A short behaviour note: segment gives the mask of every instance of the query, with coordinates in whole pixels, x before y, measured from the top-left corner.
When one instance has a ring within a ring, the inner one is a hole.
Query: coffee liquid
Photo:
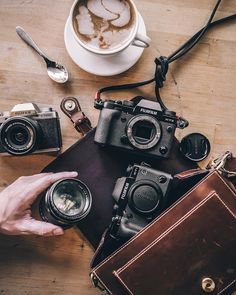
[[[85,45],[98,50],[109,50],[121,47],[129,38],[135,23],[135,14],[133,6],[129,0],[80,0],[75,7],[73,14],[73,23],[74,29],[80,39]]]

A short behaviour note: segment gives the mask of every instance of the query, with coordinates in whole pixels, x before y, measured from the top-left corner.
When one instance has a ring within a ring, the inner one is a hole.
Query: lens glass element
[[[89,209],[91,205],[91,195],[87,187],[81,181],[74,179],[68,179],[61,181],[57,184],[53,190],[52,195],[52,200],[56,209],[64,216],[71,217],[72,218],[76,216],[79,218],[83,216]]]
[[[29,143],[31,139],[31,134],[30,130],[26,127],[21,125],[22,126],[17,125],[11,128],[7,134],[7,136],[9,143],[17,148],[17,147],[19,148],[23,146],[27,146]]]

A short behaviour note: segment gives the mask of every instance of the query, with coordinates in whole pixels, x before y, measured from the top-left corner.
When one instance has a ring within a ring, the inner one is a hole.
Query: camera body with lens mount
[[[116,148],[129,151],[148,156],[162,158],[168,158],[170,153],[174,137],[176,127],[185,128],[178,125],[178,119],[175,112],[168,110],[163,110],[158,102],[150,101],[141,97],[137,97],[132,101],[115,101],[109,100],[95,106],[101,110],[94,141],[98,144],[104,146]]]
[[[143,162],[141,165],[130,165],[127,170],[127,176],[119,178],[116,183],[112,195],[115,201],[112,223],[110,227],[110,235],[114,238],[118,240],[124,241],[128,240],[136,234],[163,211],[167,206],[169,204],[168,195],[173,179],[171,175],[167,173],[153,169]]]
[[[21,156],[33,153],[56,152],[60,151],[62,143],[59,118],[57,112],[50,108],[39,108],[35,103],[24,103],[22,104],[18,104],[9,112],[0,113],[0,153],[5,154],[9,154],[17,156]]]

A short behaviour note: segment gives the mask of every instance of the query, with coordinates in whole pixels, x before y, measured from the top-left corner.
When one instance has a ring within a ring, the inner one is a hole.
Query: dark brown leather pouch
[[[92,271],[91,276],[95,284],[105,289],[109,294],[118,295],[128,294],[143,295],[197,295],[201,294],[226,295],[232,294],[236,289],[236,194],[234,189],[214,170],[195,186],[188,193],[132,239],[100,264]]]

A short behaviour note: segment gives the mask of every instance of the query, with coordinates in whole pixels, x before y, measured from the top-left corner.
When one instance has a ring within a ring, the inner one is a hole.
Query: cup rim
[[[117,48],[110,50],[103,51],[98,49],[95,49],[89,46],[86,46],[86,44],[80,40],[74,29],[73,22],[73,15],[74,9],[76,5],[80,0],[75,0],[71,8],[69,16],[69,23],[74,37],[77,42],[85,49],[90,52],[101,55],[107,56],[118,53],[122,51],[128,47],[131,44],[135,37],[137,33],[138,27],[138,11],[136,6],[133,1],[134,0],[129,0],[131,4],[133,7],[135,14],[135,24],[131,34],[130,35],[126,42],[121,46]]]

